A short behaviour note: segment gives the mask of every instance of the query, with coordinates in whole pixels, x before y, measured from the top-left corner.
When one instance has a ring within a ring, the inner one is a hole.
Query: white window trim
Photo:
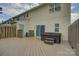
[[[58,23],[55,24],[59,24],[59,27],[57,27],[55,25],[55,29],[58,28],[59,31],[57,32],[60,32],[60,24]],[[55,31],[56,33],[56,30]]]
[[[54,10],[53,12],[57,12],[61,11],[61,2],[60,5],[60,10],[58,11],[55,10],[55,2],[54,4],[54,8],[53,6]],[[52,9],[50,7],[49,5],[49,9]],[[53,11],[48,11],[51,12]]]

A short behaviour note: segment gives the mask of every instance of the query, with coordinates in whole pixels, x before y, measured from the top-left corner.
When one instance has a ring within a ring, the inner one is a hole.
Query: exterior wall
[[[20,29],[23,30],[23,37],[25,37],[26,33],[27,31],[28,33],[29,25],[28,23],[30,22],[27,20],[23,20],[25,21],[18,21],[16,26],[18,27],[15,29],[19,30]],[[24,27],[24,29],[22,29],[20,28],[20,24],[22,24]]]
[[[36,37],[36,25],[45,25],[45,32],[56,32],[54,31],[55,27],[55,25],[54,27],[55,23],[59,23],[60,24],[60,28],[59,29],[61,34],[62,32],[62,39],[64,40],[68,40],[68,27],[70,24],[70,4],[68,4],[64,3],[66,4],[61,4],[61,11],[55,12],[50,13],[49,10],[49,5],[48,4],[40,7],[35,10],[33,10],[29,12],[30,16],[30,18],[29,22],[30,20],[29,27],[30,25],[29,30],[34,30],[35,34]]]
[[[29,14],[29,19],[26,18],[26,20],[18,21],[17,24],[17,31],[19,28],[19,24],[23,24],[24,26],[23,33],[24,31],[23,35],[24,37],[27,31],[28,33],[28,30],[34,30],[35,37],[36,35],[36,25],[45,25],[45,32],[55,32],[54,28],[55,30],[55,24],[58,23],[59,23],[59,32],[62,33],[62,40],[68,40],[68,27],[70,24],[70,15],[71,11],[70,13],[71,8],[70,10],[70,4],[65,3],[64,5],[62,2],[61,7],[61,11],[57,11],[56,13],[56,11],[51,13],[49,11],[49,4],[46,4],[38,8],[32,10],[28,12]]]

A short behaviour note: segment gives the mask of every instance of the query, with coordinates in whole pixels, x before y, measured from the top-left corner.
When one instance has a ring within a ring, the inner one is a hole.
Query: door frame
[[[45,25],[36,25],[36,36],[39,36],[39,38],[44,31],[45,33]],[[43,29],[43,30],[42,31],[42,29]]]

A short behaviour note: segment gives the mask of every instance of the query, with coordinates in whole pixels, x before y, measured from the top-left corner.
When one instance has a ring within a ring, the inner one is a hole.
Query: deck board
[[[9,39],[0,40],[0,55],[3,56],[75,56],[75,54],[71,47],[70,46],[68,42],[64,41],[60,44],[54,44],[52,45],[46,44],[42,41],[38,39],[34,38],[7,38]]]

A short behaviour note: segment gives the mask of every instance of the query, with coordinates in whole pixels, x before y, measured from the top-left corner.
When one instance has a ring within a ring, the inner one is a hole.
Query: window
[[[10,23],[9,21],[8,24]]]
[[[24,15],[24,19],[30,16],[29,15],[28,13]]]
[[[27,17],[29,17],[29,14],[27,12]]]
[[[0,14],[2,14],[2,8],[0,6]]]
[[[27,18],[26,17],[25,13],[22,18],[25,19],[23,18]]]
[[[17,21],[19,21],[19,18],[17,18]]]
[[[8,20],[7,22],[6,20],[5,24],[9,24]]]
[[[23,24],[19,24],[19,29],[22,29],[20,30],[24,29],[24,25]]]
[[[60,8],[60,3],[55,3],[55,11],[60,11],[61,7]]]
[[[54,4],[50,4],[49,6],[49,10],[50,12],[54,12]]]
[[[2,8],[0,6],[0,11],[2,11]]]
[[[49,12],[61,11],[59,10],[61,10],[61,4],[59,3],[51,3],[53,4],[49,4]]]
[[[55,24],[55,32],[59,32],[59,24]]]

